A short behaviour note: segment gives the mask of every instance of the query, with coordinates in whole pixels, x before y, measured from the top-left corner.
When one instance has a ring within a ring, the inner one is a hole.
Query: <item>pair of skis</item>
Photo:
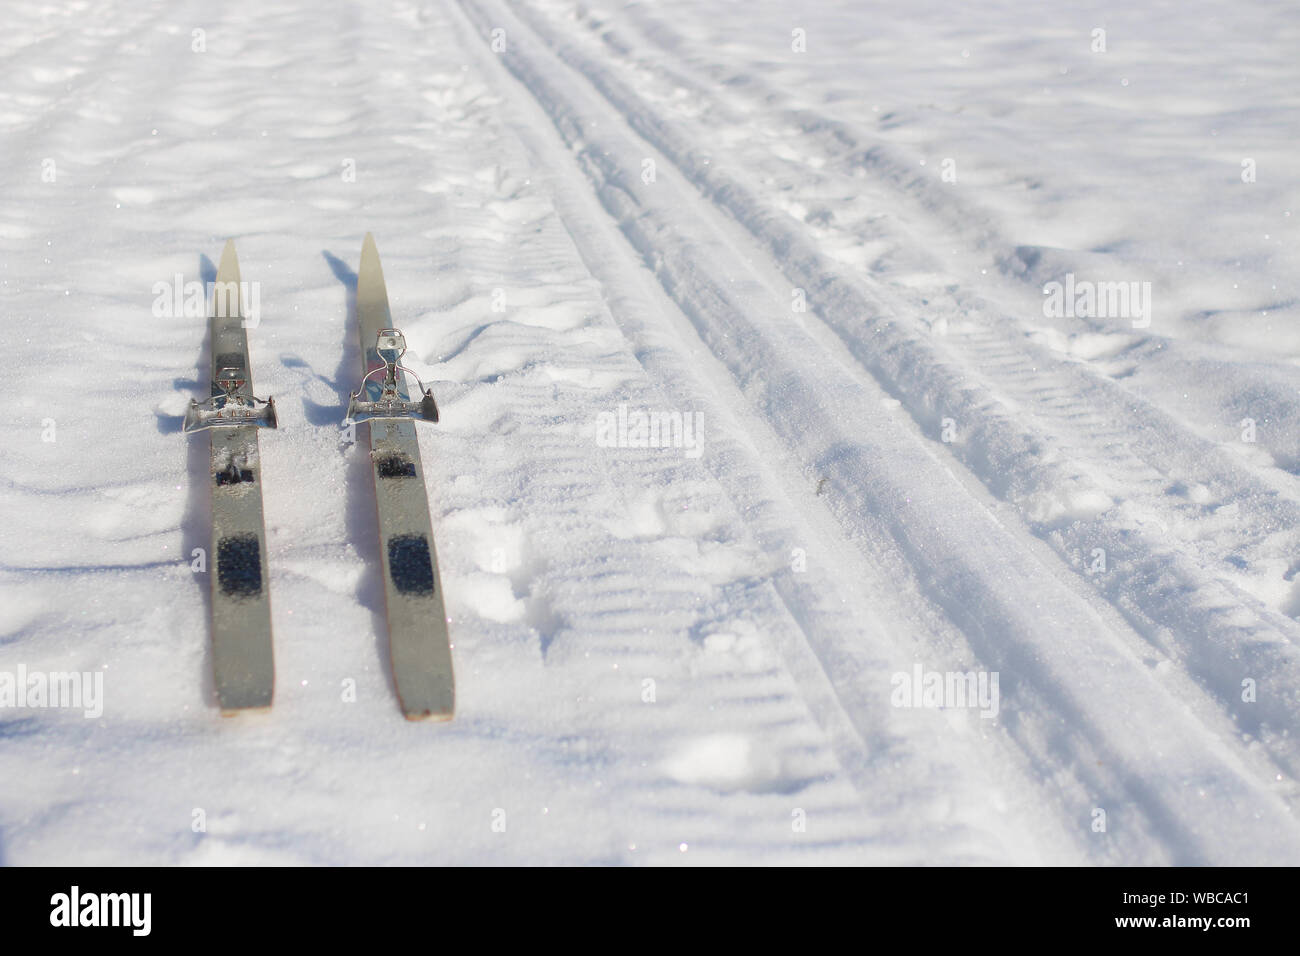
[[[430,390],[422,386],[419,400],[410,399],[400,362],[406,344],[401,332],[393,327],[382,269],[372,235],[365,235],[355,296],[363,366],[361,386],[350,397],[346,421],[367,421],[376,500],[391,660],[398,697],[407,719],[451,719],[454,709],[454,684],[449,637],[414,420],[438,421],[438,412]],[[222,713],[270,708],[274,694],[274,663],[257,429],[278,427],[274,402],[253,396],[246,331],[242,315],[239,269],[232,240],[227,242],[218,271],[209,331],[212,345],[212,394],[203,404],[192,400],[183,425],[186,432],[208,430],[211,442],[212,540],[211,596],[213,661],[216,688]]]

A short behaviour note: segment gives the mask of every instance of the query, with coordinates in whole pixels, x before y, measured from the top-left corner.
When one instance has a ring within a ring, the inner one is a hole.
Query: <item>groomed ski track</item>
[[[603,15],[562,3],[458,0],[367,5],[235,3],[219,13],[161,4],[101,27],[23,6],[0,64],[17,81],[0,100],[0,118],[25,170],[56,158],[56,183],[6,170],[0,282],[7,317],[45,317],[87,344],[79,389],[7,427],[0,585],[12,599],[0,632],[0,667],[105,671],[105,716],[0,710],[0,776],[32,782],[0,795],[0,861],[19,863],[1298,863],[1300,631],[1280,580],[1297,542],[1300,482],[1283,452],[1240,452],[1169,403],[1170,382],[1201,382],[1205,353],[1185,340],[1100,326],[1074,339],[1043,330],[1036,260],[975,200],[941,195],[868,131],[792,103],[758,75],[738,74],[645,5]],[[149,319],[150,287],[236,236],[247,278],[260,281],[261,324],[250,340],[260,391],[277,396],[281,432],[261,450],[278,676],[275,711],[250,720],[219,722],[212,707],[202,578],[189,569],[205,530],[193,484],[206,466],[180,448],[178,417],[203,368],[192,360],[204,319]],[[406,726],[392,703],[366,460],[335,425],[358,359],[349,312],[356,246],[367,229],[380,241],[394,320],[407,334],[410,364],[435,388],[443,421],[419,433],[458,671],[458,718],[444,727]],[[920,664],[928,671],[997,671],[1000,713],[891,707],[891,676]],[[596,417],[623,407],[697,415],[703,453],[599,446]],[[1222,368],[1279,395],[1295,393],[1295,364]],[[39,345],[18,342],[14,395],[37,388]],[[1158,388],[1133,386],[1141,364],[1168,369]],[[1280,562],[1275,590],[1239,568]],[[42,417],[58,421],[58,441],[39,441]],[[191,29],[202,26],[208,50],[191,52]],[[794,288],[806,290],[808,312],[791,312]],[[776,188],[793,174],[813,196]],[[1098,547],[1110,570],[1088,573]]]

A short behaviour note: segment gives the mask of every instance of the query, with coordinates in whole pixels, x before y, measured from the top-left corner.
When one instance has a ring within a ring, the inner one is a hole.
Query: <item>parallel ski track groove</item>
[[[784,214],[774,214],[719,164],[706,162],[689,140],[671,129],[624,84],[552,34],[553,53],[587,79],[626,119],[634,130],[676,163],[688,180],[777,257],[794,284],[808,287],[816,310],[868,372],[898,390],[921,428],[935,433],[943,408],[977,407],[983,414],[978,441],[947,446],[978,473],[1013,483],[993,491],[1025,507],[1024,494],[1035,488],[1070,487],[1078,473],[1122,474],[1132,497],[1160,495],[1175,477],[1206,484],[1246,509],[1267,502],[1285,509],[1289,531],[1300,525],[1300,504],[1278,496],[1275,476],[1261,477],[1144,400],[1078,362],[1068,362],[1023,339],[1024,332],[1005,319],[972,339],[983,351],[970,363],[948,346],[967,338],[953,334],[935,344],[909,330],[909,317],[935,308],[897,290],[841,276],[842,270],[815,250]],[[1300,777],[1300,741],[1286,734],[1300,708],[1300,624],[1269,608],[1231,582],[1108,511],[1059,531],[1040,529],[1067,565],[1104,593],[1147,640],[1188,670],[1244,730],[1256,734],[1293,779]],[[1095,416],[1096,431],[1080,434],[1076,427],[1039,429],[1011,418],[1001,395],[1016,397],[1047,422],[1065,421],[1059,410],[1038,400],[1042,392],[1058,386],[1062,375],[1079,383],[1074,389],[1103,402],[1113,421],[1132,420],[1134,426],[1122,431]],[[1236,672],[1265,677],[1269,698],[1241,708]],[[1107,580],[1086,576],[1084,558],[1103,543],[1115,569]],[[1144,580],[1139,605],[1115,595],[1125,577]],[[989,311],[987,302],[958,298],[950,312],[958,315],[973,307]],[[872,336],[863,338],[856,317],[865,313],[878,318]],[[517,13],[536,30],[543,15],[518,8]],[[1150,463],[1172,461],[1182,470],[1171,477]],[[1275,528],[1274,517],[1254,514],[1255,527]],[[1188,607],[1184,595],[1191,590],[1207,597],[1194,608]],[[1036,447],[1053,450],[1051,460],[1040,462]],[[1021,337],[1018,346],[1004,341],[1008,335]]]
[[[485,297],[495,284],[510,289],[511,304],[506,313],[475,333],[456,352],[461,361],[475,353],[491,357],[496,335],[510,333],[509,362],[496,373],[485,369],[482,379],[508,384],[515,400],[490,431],[511,442],[527,441],[533,465],[515,482],[519,500],[499,502],[512,513],[535,496],[597,502],[622,499],[630,512],[638,488],[678,487],[683,479],[697,481],[698,465],[670,455],[624,450],[609,454],[561,426],[591,417],[591,391],[544,380],[546,366],[580,363],[591,340],[585,325],[529,329],[519,298],[541,307],[555,288],[582,287],[597,303],[601,288],[588,275],[556,270],[554,237],[563,234],[564,225],[552,212],[520,222],[501,217],[472,192],[467,201],[454,199],[457,234],[472,237],[457,248],[457,259],[476,276],[476,291]],[[596,740],[620,741],[622,723],[670,720],[674,705],[671,697],[650,708],[629,696],[625,673],[655,674],[665,687],[673,687],[696,648],[682,637],[692,634],[715,585],[667,562],[648,582],[643,575],[646,551],[674,533],[670,530],[609,541],[605,525],[626,524],[627,516],[597,512],[576,522],[565,519],[565,549],[576,555],[594,551],[589,559],[568,558],[563,575],[544,570],[522,583],[533,596],[565,611],[563,619],[540,632],[542,658],[560,680],[573,656],[605,664],[611,677],[584,686],[585,707],[572,730]],[[737,823],[698,791],[664,779],[656,752],[679,735],[675,729],[666,740],[653,734],[629,741],[629,757],[644,754],[644,770],[634,761],[610,769],[609,787],[650,815],[662,815],[670,809],[664,802],[642,799],[648,789],[671,795],[692,826],[733,839]],[[771,742],[779,754],[798,754],[812,747],[820,756],[811,790],[799,796],[820,815],[857,818],[859,823],[839,828],[845,860],[859,859],[865,814],[861,803],[843,798],[852,793],[851,778],[835,765],[834,750],[809,735],[815,726],[805,712],[798,732],[784,733]],[[740,692],[750,699],[746,725],[780,727],[806,707],[783,670],[769,670],[735,684],[720,679],[715,696],[725,701]],[[632,404],[656,403],[656,390],[628,355],[621,394]],[[771,829],[758,847],[776,858],[803,850],[790,838],[788,825]],[[498,182],[528,168],[525,157],[506,142],[497,144]],[[493,107],[463,119],[479,140],[500,138]],[[433,482],[448,478],[446,459],[425,459]],[[524,521],[536,531],[548,528],[546,515],[530,515]],[[692,693],[682,706],[700,707],[700,690],[692,680]],[[660,609],[652,630],[646,630],[645,608]],[[455,428],[455,402],[445,406],[448,426]],[[449,601],[456,602],[455,578],[448,578]],[[454,166],[449,171],[458,179],[465,171]],[[705,700],[712,681],[703,681]]]
[[[926,760],[930,766],[911,770],[917,780],[962,779],[943,762],[934,763],[936,748],[920,742],[929,739],[926,732],[918,729],[910,750],[892,738],[885,742],[879,736],[896,718],[878,708],[879,697],[873,697],[869,708],[852,696],[838,697],[817,659],[828,655],[828,635],[854,630],[868,615],[846,620],[843,599],[814,600],[808,585],[794,580],[788,573],[778,576],[775,591],[767,580],[758,581],[764,607],[772,607],[767,616],[787,622],[771,629],[774,634],[793,636],[797,629],[798,639],[781,638],[783,657],[798,668],[800,692],[818,712],[818,719],[836,742],[836,756],[874,811],[876,826],[887,828],[902,848],[897,858],[919,862],[906,851],[907,834],[923,839],[929,799],[946,800],[944,793],[920,794],[908,789],[906,799],[894,797],[886,783],[896,772],[906,779],[908,772],[898,768]],[[758,496],[758,476],[741,480],[726,477],[726,463],[734,458],[743,463],[753,452],[734,446],[733,436],[744,432],[730,425],[712,433],[708,465],[715,478],[732,489],[728,492],[747,523],[755,523],[765,545],[780,554],[788,553],[788,542],[804,540],[782,529],[778,537],[768,517],[773,502]],[[635,343],[637,361],[674,399],[671,407],[692,407],[701,397],[681,390],[679,336],[657,334],[647,339],[638,320],[634,322],[627,310],[640,311],[635,300],[609,306],[613,316]],[[1005,850],[999,851],[998,843],[964,823],[953,832],[964,831],[973,846],[983,847],[969,855],[954,851],[954,857],[988,860],[1007,859]],[[608,240],[586,235],[583,220],[567,221],[573,210],[562,211],[567,228],[590,262],[593,241],[602,255]],[[834,649],[834,657],[863,658],[865,648],[858,644]],[[612,288],[610,273],[597,269],[596,274],[607,295],[625,285],[620,280]],[[564,207],[579,203],[579,197],[564,186],[557,186]],[[537,153],[537,161],[547,168],[555,162],[547,148]],[[866,667],[885,669],[886,663],[864,661],[855,666],[858,671]],[[477,30],[466,28],[467,40],[476,45],[481,42]],[[561,163],[570,163],[563,146],[556,146]],[[874,768],[888,766],[892,772],[883,776]],[[1022,782],[1026,791],[1033,786],[1028,777]],[[497,57],[484,54],[480,59],[493,62]],[[660,339],[672,342],[671,349],[658,343]],[[600,221],[609,221],[596,205]],[[840,667],[841,672],[851,674],[855,668]],[[721,686],[730,700],[727,682]],[[1060,842],[1064,835],[1057,833],[1052,838]],[[638,602],[644,605],[648,596],[642,595]],[[842,695],[844,682],[835,685]],[[860,577],[852,587],[861,589]],[[536,139],[550,140],[543,132]],[[1015,772],[1002,765],[1001,772]],[[743,588],[753,590],[752,584],[746,583]],[[982,773],[990,764],[981,764]]]
[[[1024,341],[1027,329],[994,308],[996,329],[985,326],[960,341],[988,351],[974,367],[1000,367],[1005,370],[999,384],[1005,393],[1033,393],[1057,388],[1074,403],[1082,391],[1038,384],[1047,365],[1060,375],[1063,370],[1095,389],[1104,389],[1112,421],[1121,420],[1140,408],[1143,412],[1134,429],[1144,437],[1139,450],[1154,474],[1165,474],[1170,447],[1179,454],[1180,467],[1188,473],[1204,460],[1232,473],[1227,484],[1233,495],[1251,500],[1276,494],[1288,515],[1286,530],[1294,531],[1300,520],[1300,481],[1280,467],[1264,468],[1239,460],[1214,442],[1203,439],[1177,420],[1086,362],[1071,362]],[[880,173],[872,183],[893,186],[893,203],[918,205],[941,224],[945,238],[957,237],[960,243],[991,249],[1000,265],[1017,258],[1015,248],[993,224],[993,218],[949,188],[936,186],[932,176],[923,176],[882,143],[865,150],[859,145],[865,136],[848,125],[804,109],[784,109],[780,114],[799,134],[820,144],[831,162],[800,171],[823,182],[832,179],[851,194],[867,185],[859,175],[867,155],[874,160],[866,165]],[[713,111],[737,120],[709,88],[662,62],[630,61],[630,49],[609,26],[589,15],[586,22],[605,45],[624,59],[624,66],[647,78],[662,77],[689,89]],[[729,89],[743,87],[769,110],[786,95],[771,89],[761,77],[734,73],[726,67],[704,65],[700,68]],[[624,10],[640,26],[645,37],[678,55],[684,39],[641,5]],[[1089,454],[1123,443],[1107,441],[1117,435],[1132,439],[1112,427],[1091,435]],[[989,311],[989,304],[971,296],[955,296],[953,310]],[[1050,405],[1036,405],[1048,413],[1039,417],[1068,421],[1097,414],[1090,408],[1052,417]],[[1147,330],[1141,343],[1162,347],[1171,343]],[[1099,332],[1111,331],[1105,324],[1085,318],[1079,320]],[[1131,461],[1107,462],[1121,468],[1132,468]],[[1023,264],[1010,277],[1022,280]],[[1167,435],[1181,435],[1180,441],[1168,442]],[[1032,289],[1035,301],[1041,290]]]
[[[567,139],[599,189],[604,181],[603,202],[617,218],[629,216],[631,209],[638,205],[633,193],[625,186],[618,185],[623,174],[621,170],[611,168],[616,161],[602,159],[610,155],[611,148],[601,152],[585,142],[584,127],[563,96],[557,96],[547,80],[532,66],[529,57],[534,46],[527,43],[527,32],[518,24],[515,29],[526,38],[515,46],[515,51],[528,50],[527,56],[517,52],[505,59],[507,63],[550,113],[559,131]],[[1127,785],[1133,796],[1152,811],[1148,818],[1152,830],[1164,833],[1163,838],[1172,847],[1187,847],[1196,843],[1188,832],[1179,833],[1181,823],[1168,807],[1157,809],[1164,799],[1152,794],[1141,780],[1136,766],[1129,770]],[[559,50],[549,51],[552,55],[578,62],[575,71],[621,107],[620,111],[635,128],[645,117],[637,113],[636,107],[609,90],[609,79],[590,69],[582,69],[582,60],[562,45]],[[636,220],[623,218],[625,233],[649,255],[650,236],[656,232],[653,221],[641,217]],[[748,328],[736,328],[728,345],[728,352],[735,348],[737,339],[743,339],[750,349],[760,344]],[[489,22],[477,5],[465,3],[466,11],[482,25],[504,20],[499,11]],[[726,310],[725,293],[710,306],[707,301],[711,293],[697,289],[694,294],[703,295],[706,311]],[[660,273],[660,278],[671,295],[675,290],[674,271],[672,267]],[[1081,729],[1087,729],[1087,723],[1075,715],[1074,722]],[[782,241],[774,252],[789,252],[788,245]],[[1224,757],[1228,754],[1216,743],[1212,748]],[[958,605],[948,604],[950,612],[958,609]],[[1113,738],[1110,742],[1112,750],[1119,740]],[[872,469],[866,466],[861,474],[869,474]],[[979,633],[976,628],[967,632],[972,635]],[[535,48],[548,49],[540,42]],[[720,191],[712,191],[716,199]],[[986,652],[995,649],[986,645]],[[597,139],[608,138],[598,134]]]

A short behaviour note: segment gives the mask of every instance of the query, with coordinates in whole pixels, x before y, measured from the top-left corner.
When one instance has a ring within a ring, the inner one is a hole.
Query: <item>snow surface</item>
[[[10,3],[0,42],[0,281],[7,417],[0,427],[0,671],[102,673],[103,715],[67,708],[0,706],[0,862],[12,864],[689,863],[1300,864],[1300,247],[1295,132],[1300,126],[1300,17],[1289,3],[855,3],[449,0]],[[227,236],[261,298],[250,341],[257,394],[276,396],[281,429],[261,434],[277,675],[273,712],[222,719],[213,702],[205,575],[191,572],[193,549],[207,547],[206,441],[179,432],[188,399],[207,391],[204,318],[153,315],[156,282],[208,280]],[[349,294],[364,232],[375,232],[410,365],[435,387],[443,422],[419,430],[457,664],[458,715],[450,725],[403,722],[388,673],[369,465],[338,424],[360,367]],[[1044,288],[1065,278],[1150,283],[1150,323],[1129,315],[1046,316]],[[996,708],[898,706],[900,679],[914,672],[998,677]],[[621,410],[693,416],[699,448],[610,446]]]

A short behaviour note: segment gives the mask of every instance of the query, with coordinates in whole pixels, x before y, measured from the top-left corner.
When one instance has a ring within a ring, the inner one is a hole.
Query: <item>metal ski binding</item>
[[[252,396],[239,393],[247,381],[247,377],[240,368],[226,367],[219,371],[212,385],[220,391],[201,404],[192,399],[186,413],[183,428],[184,433],[214,427],[248,425],[271,428],[278,428],[278,422],[273,398],[262,400]]]
[[[381,329],[377,334],[376,351],[385,364],[382,369],[377,367],[365,375],[359,388],[351,394],[347,414],[347,420],[359,421],[375,418],[412,417],[436,423],[438,419],[438,410],[430,389],[426,388],[415,372],[401,365],[400,360],[407,349],[403,334],[398,329]],[[400,397],[397,371],[403,371],[415,378],[422,395],[418,401],[410,401]],[[367,383],[381,371],[385,374],[382,384],[375,382],[369,390]],[[377,387],[377,393],[374,398],[363,400],[359,398],[365,391],[373,395]]]

